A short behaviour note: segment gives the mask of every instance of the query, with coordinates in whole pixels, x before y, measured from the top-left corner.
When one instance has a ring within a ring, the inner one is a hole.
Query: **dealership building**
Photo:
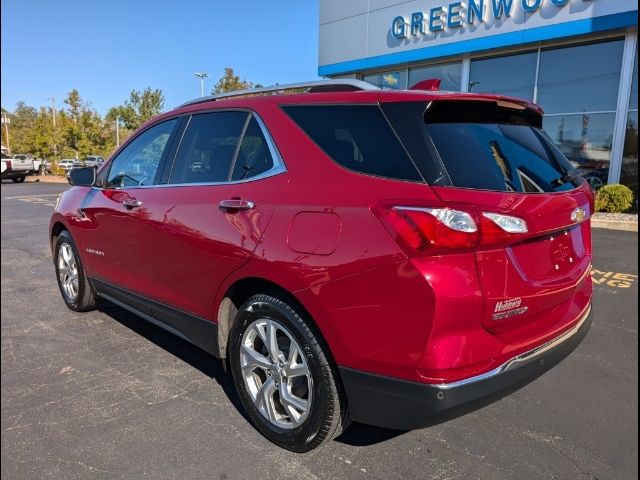
[[[442,90],[504,94],[537,102],[545,111],[544,128],[574,164],[583,169],[585,176],[595,188],[607,183],[623,183],[638,191],[638,79],[637,46],[638,4],[635,0],[418,0],[320,0],[319,76],[336,78],[359,78],[387,89],[406,89],[425,79],[440,79]]]

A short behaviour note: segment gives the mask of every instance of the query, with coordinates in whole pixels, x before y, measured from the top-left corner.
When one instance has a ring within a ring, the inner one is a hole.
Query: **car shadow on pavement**
[[[120,307],[105,301],[101,301],[98,307],[99,311],[109,316],[121,324],[190,365],[217,382],[221,387],[233,405],[246,420],[251,423],[250,419],[246,414],[235,388],[231,374],[225,371],[221,360],[192,344]]]
[[[101,301],[98,309],[118,322],[201,372],[217,382],[221,387],[233,405],[248,423],[252,423],[245,411],[236,392],[231,373],[224,370],[221,360],[171,333],[107,301]],[[336,442],[354,446],[367,446],[381,443],[407,433],[406,431],[378,427],[354,422],[342,435],[336,438]],[[431,419],[426,428],[437,425],[483,407],[507,395],[521,386],[520,385],[493,396],[487,397],[480,401],[440,416]]]
[[[102,312],[129,329],[200,371],[218,383],[233,405],[248,423],[252,423],[250,419],[246,414],[235,388],[231,373],[224,370],[221,360],[171,333],[155,325],[116,305],[106,301],[101,301],[98,308]],[[406,432],[371,426],[354,422],[345,433],[336,439],[337,442],[354,446],[364,446],[376,444],[393,438]]]

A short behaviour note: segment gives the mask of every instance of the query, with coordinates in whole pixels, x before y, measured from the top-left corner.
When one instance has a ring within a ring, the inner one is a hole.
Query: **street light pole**
[[[115,120],[116,125],[116,142],[118,148],[120,145],[119,126],[119,124],[120,120],[118,115]]]
[[[209,77],[208,73],[204,72],[195,72],[194,75],[200,78],[200,97],[204,97],[204,78]]]

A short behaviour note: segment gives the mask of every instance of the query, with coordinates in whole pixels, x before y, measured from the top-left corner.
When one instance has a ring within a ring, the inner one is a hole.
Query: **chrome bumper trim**
[[[591,303],[585,310],[584,310],[575,326],[562,334],[535,348],[510,359],[498,367],[482,374],[454,382],[450,383],[432,384],[431,385],[440,389],[447,390],[453,389],[492,378],[504,373],[536,361],[539,357],[560,345],[572,337],[577,333],[588,318],[591,311]]]

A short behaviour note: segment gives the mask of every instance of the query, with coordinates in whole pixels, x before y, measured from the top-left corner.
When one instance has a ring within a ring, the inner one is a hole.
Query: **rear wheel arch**
[[[258,277],[248,277],[239,280],[229,287],[223,297],[218,310],[218,351],[220,358],[227,358],[228,354],[227,349],[229,334],[238,310],[248,299],[257,294],[268,294],[285,302],[299,311],[322,345],[335,367],[336,365],[333,355],[325,338],[310,312],[295,295],[285,288],[269,280]]]

